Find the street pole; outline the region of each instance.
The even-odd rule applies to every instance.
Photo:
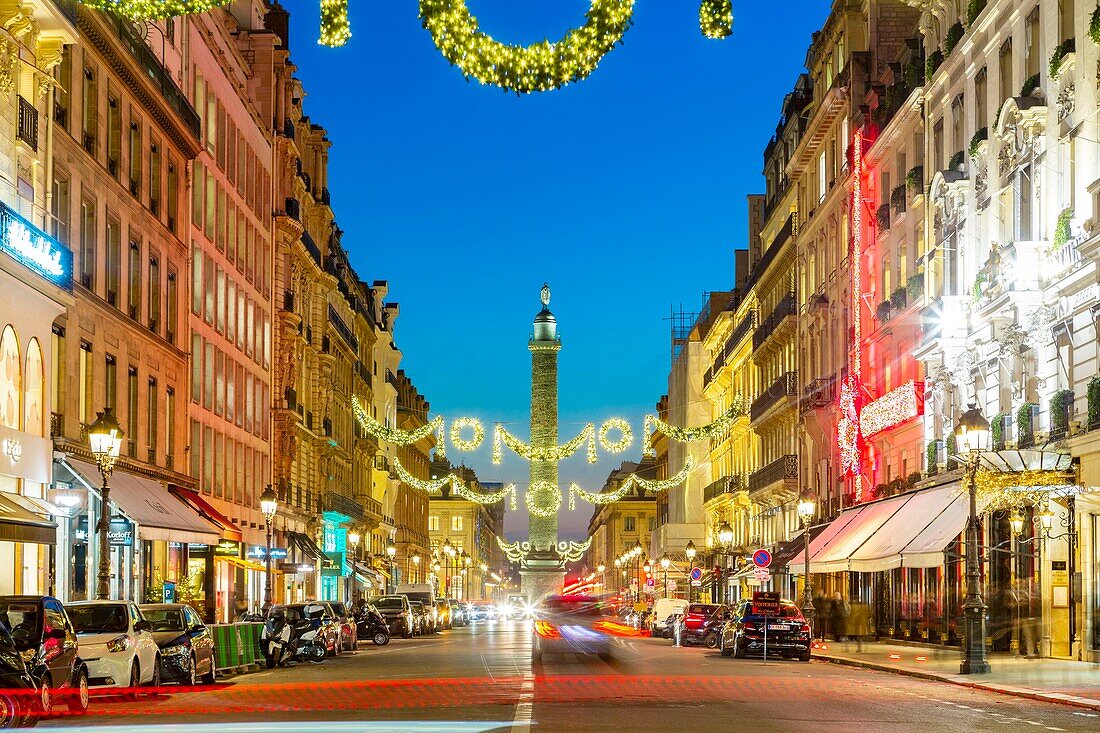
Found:
[[[97,414],[97,418],[87,431],[90,449],[102,477],[101,498],[101,509],[99,521],[99,551],[96,594],[97,600],[105,600],[110,598],[110,546],[109,539],[110,513],[110,489],[109,482],[116,461],[119,456],[124,433],[109,406]]]
[[[981,594],[981,569],[980,565],[976,478],[982,454],[990,433],[990,425],[973,403],[960,417],[956,430],[957,434],[956,444],[967,448],[966,477],[969,493],[969,513],[967,529],[966,564],[966,576],[967,594],[963,606],[966,629],[964,657],[959,669],[962,674],[986,674],[991,671],[986,652],[986,606]]]
[[[804,489],[802,493],[797,507],[797,511],[803,527],[804,545],[804,582],[802,611],[811,629],[811,641],[813,637],[813,627],[815,616],[811,584],[809,549],[810,545],[810,526],[816,510],[816,495],[808,489]]]

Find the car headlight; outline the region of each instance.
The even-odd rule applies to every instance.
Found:
[[[109,652],[116,653],[124,651],[130,647],[131,641],[130,637],[127,635],[123,635],[111,640],[106,643],[106,647]]]
[[[161,650],[161,656],[181,656],[189,653],[189,649],[187,645],[183,644],[167,647]]]

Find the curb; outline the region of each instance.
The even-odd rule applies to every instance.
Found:
[[[1003,685],[969,682],[934,673],[917,671],[873,662],[869,662],[843,657],[815,655],[813,659],[840,665],[886,672],[924,680],[950,684],[962,687],[1038,701],[1064,705],[1100,712],[1100,700],[1096,700],[1058,693],[1044,693]]]

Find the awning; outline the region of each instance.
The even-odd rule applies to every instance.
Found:
[[[110,484],[110,500],[125,515],[139,525],[139,537],[144,540],[166,541],[216,545],[220,538],[220,528],[208,521],[186,504],[168,493],[164,486],[153,480],[144,478],[122,471],[112,473]],[[68,457],[63,461],[80,481],[90,490],[99,493],[94,481],[99,475],[98,469],[91,464]]]
[[[243,535],[240,529],[228,518],[223,515],[201,496],[198,492],[174,485],[169,485],[169,491],[174,495],[189,505],[198,513],[222,529],[222,537],[243,543]]]
[[[941,516],[948,506],[961,497],[958,487],[949,485],[921,491],[908,496],[907,500],[895,514],[879,528],[877,532],[848,558],[848,570],[863,572],[876,572],[902,566],[905,548]],[[944,543],[938,546],[934,566],[942,563]],[[956,527],[946,542],[958,534],[960,528]]]
[[[863,506],[840,513],[838,517],[829,523],[825,527],[816,537],[811,540],[810,554],[811,558],[811,568],[813,572],[818,572],[816,567],[813,567],[813,560],[827,545],[835,537],[862,511]],[[801,561],[801,557],[797,557],[788,563],[789,573],[794,574],[801,574],[805,572],[804,565]]]
[[[782,569],[796,559],[804,559],[805,547],[804,530],[799,532],[790,540],[781,544],[772,557],[770,568],[775,572],[782,572]],[[826,529],[829,525],[825,523],[811,526],[809,530],[811,542]]]
[[[52,545],[56,543],[56,523],[37,514],[33,504],[28,504],[28,498],[5,492],[0,492],[0,541],[22,542]]]
[[[307,534],[290,531],[286,533],[290,543],[294,545],[305,555],[315,561],[320,560],[323,567],[331,566],[332,562],[327,556]]]
[[[845,511],[832,524],[843,526],[837,531],[822,535],[811,544],[810,570],[813,574],[848,571],[877,572],[899,567],[935,567],[942,564],[946,547],[962,530],[968,515],[967,497],[955,484],[923,490],[861,505]],[[790,566],[792,573],[805,572],[799,556]]]
[[[266,572],[266,566],[262,564],[241,558],[226,556],[215,556],[215,561],[223,561],[245,569],[262,572]],[[273,572],[277,572],[276,571],[273,565]]]

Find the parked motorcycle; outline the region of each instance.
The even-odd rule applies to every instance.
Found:
[[[322,621],[320,615],[311,613],[300,605],[272,607],[261,633],[260,646],[269,669],[300,659],[319,663],[325,659],[327,651],[324,640],[321,635]]]
[[[366,604],[357,611],[355,619],[357,638],[361,640],[369,639],[376,645],[382,646],[388,644],[390,640],[389,630],[384,618],[379,611],[372,606]]]

